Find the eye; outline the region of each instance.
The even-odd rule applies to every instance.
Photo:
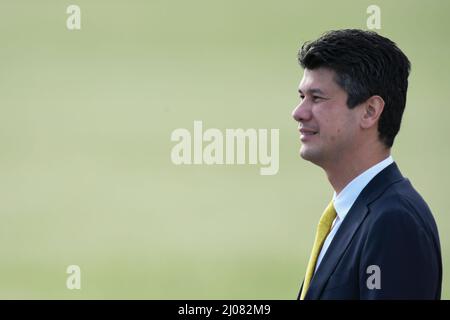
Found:
[[[323,97],[317,96],[313,96],[313,101],[316,102],[321,99],[325,99]]]
[[[306,97],[302,94],[300,96],[301,101],[302,100]]]

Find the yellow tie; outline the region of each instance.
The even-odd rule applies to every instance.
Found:
[[[314,243],[308,264],[301,294],[300,300],[304,300],[306,293],[309,288],[310,282],[314,273],[315,268],[317,260],[319,254],[323,244],[327,236],[331,229],[332,223],[336,217],[336,213],[332,200],[323,213],[320,219],[317,229]]]

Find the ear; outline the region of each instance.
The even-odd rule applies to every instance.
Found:
[[[383,99],[378,95],[374,95],[367,99],[363,106],[362,114],[361,119],[361,127],[365,129],[371,128],[372,126],[376,125],[382,112],[384,108],[385,103]]]

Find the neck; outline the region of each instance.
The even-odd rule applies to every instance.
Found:
[[[362,173],[371,167],[389,157],[390,153],[390,149],[384,149],[371,154],[361,152],[357,154],[353,154],[350,158],[344,159],[344,158],[334,162],[325,168],[324,169],[327,175],[328,179],[337,195],[345,188],[345,186]]]

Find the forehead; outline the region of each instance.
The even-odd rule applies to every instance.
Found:
[[[342,90],[336,82],[335,80],[336,74],[333,70],[326,68],[318,68],[313,70],[309,69],[305,69],[304,72],[303,77],[299,85],[299,91],[305,93],[308,91],[318,89],[322,91],[331,93],[338,90]]]

